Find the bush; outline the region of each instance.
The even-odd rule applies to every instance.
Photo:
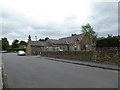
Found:
[[[106,38],[101,38],[97,40],[96,45],[98,47],[118,47],[119,45],[119,40],[115,37],[109,36]]]
[[[10,48],[6,50],[9,52],[16,52],[20,50],[26,51],[26,48]]]

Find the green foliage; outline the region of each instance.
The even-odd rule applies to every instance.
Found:
[[[21,50],[26,51],[26,48],[8,48],[7,51],[10,52],[17,52]]]
[[[45,41],[49,39],[47,36],[45,39],[39,39],[39,41]]]
[[[12,50],[17,49],[19,50],[24,49],[25,50],[27,48],[7,48],[10,49],[14,49]]]
[[[96,41],[96,46],[99,47],[118,47],[119,45],[119,40],[115,37],[108,35],[108,37],[107,38],[103,38],[102,36],[102,38],[98,38],[97,43]]]
[[[0,50],[2,50],[2,41],[0,39]]]
[[[12,44],[12,48],[18,48],[19,46],[19,39],[18,41],[17,39],[13,41]]]
[[[93,43],[95,43],[97,39],[97,34],[90,25],[91,24],[87,24],[81,27],[82,30],[81,31],[86,34],[89,34],[92,38]]]
[[[20,41],[19,45],[26,45],[28,44],[24,41]]]
[[[49,39],[47,36],[45,39],[45,41]]]
[[[2,45],[1,45],[3,50],[7,49],[8,47],[9,49],[9,40],[8,42],[7,38],[1,38],[1,41],[0,41]]]
[[[45,41],[45,39],[39,39],[39,41]]]

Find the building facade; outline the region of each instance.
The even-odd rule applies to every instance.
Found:
[[[62,38],[61,38],[57,40],[53,39],[49,39],[46,41],[32,41],[30,35],[29,35],[27,48],[26,49],[27,54],[28,54],[30,55],[35,53],[36,51],[39,55],[40,52],[57,51],[75,51],[88,50],[92,50],[92,37],[91,39],[90,35],[86,34],[76,34],[68,37]]]

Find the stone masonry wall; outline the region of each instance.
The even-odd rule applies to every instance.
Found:
[[[42,52],[41,55],[44,56],[58,58],[68,59],[75,60],[90,61],[98,62],[103,63],[110,63],[108,64],[115,63],[119,63],[120,61],[120,54],[118,48],[97,48],[96,50],[92,51],[71,51],[67,52],[69,51],[63,52]]]
[[[107,48],[109,47],[105,47],[103,48],[97,48],[95,53],[96,55],[96,61],[98,62],[111,63],[119,63],[120,61],[120,53],[118,48],[116,47],[111,47]]]
[[[42,52],[41,55],[44,56],[58,58],[68,59],[77,60],[86,60],[84,61],[95,60],[91,57],[93,56],[93,52],[89,51],[68,51],[70,52],[67,51],[65,52]]]

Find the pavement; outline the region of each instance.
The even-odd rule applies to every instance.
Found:
[[[92,67],[84,66],[85,65],[80,65],[69,63],[63,63],[63,61],[60,62],[56,61],[52,58],[43,57],[37,56],[17,56],[16,53],[6,53],[4,54],[3,55],[3,62],[5,67],[5,71],[7,75],[7,80],[9,88],[117,88],[118,86],[118,71],[113,70],[109,70]],[[57,58],[56,60],[58,60]]]
[[[0,90],[2,90],[3,86],[3,84],[2,79],[3,81],[2,76],[2,54],[0,52]]]
[[[52,60],[62,62],[74,64],[83,65],[93,67],[99,68],[103,69],[114,70],[120,71],[120,67],[118,65],[112,64],[106,64],[94,62],[87,61],[73,60],[61,59],[57,58],[45,57],[40,56],[43,58],[47,58],[45,59]]]

